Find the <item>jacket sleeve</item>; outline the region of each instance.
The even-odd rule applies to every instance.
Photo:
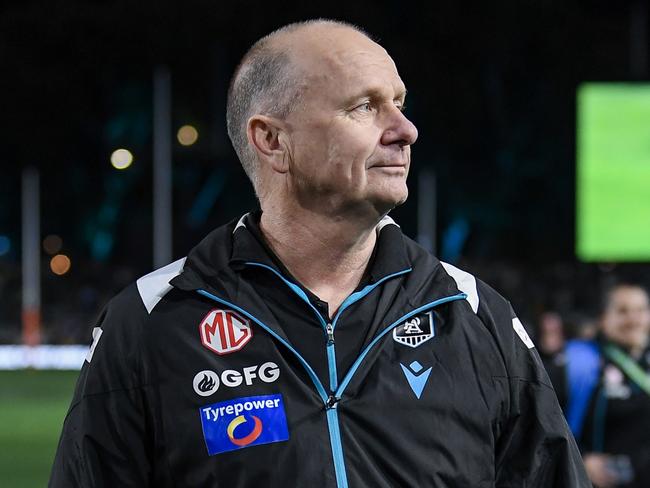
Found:
[[[70,408],[65,419],[48,486],[54,488],[144,487],[149,486],[150,471],[149,448],[147,440],[149,428],[145,410],[142,376],[141,343],[142,319],[146,314],[133,285],[112,300],[101,315],[98,326],[93,329],[93,343],[81,371]]]
[[[555,393],[538,353],[520,321],[514,313],[509,303],[491,288],[479,281],[476,288],[480,299],[477,314],[496,339],[507,373],[506,378],[494,378],[495,383],[500,384],[504,393],[504,401],[501,418],[497,426],[495,462],[497,488],[591,488],[579,451],[561,410]]]

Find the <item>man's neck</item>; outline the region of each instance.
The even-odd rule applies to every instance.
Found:
[[[289,271],[300,283],[329,304],[330,316],[334,315],[342,303],[357,287],[362,278],[369,263],[376,241],[376,223],[369,219],[365,224],[358,221],[339,219],[303,210],[290,212],[266,211],[262,213],[260,224],[261,231],[268,244]]]

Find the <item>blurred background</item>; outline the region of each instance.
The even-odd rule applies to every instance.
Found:
[[[228,81],[238,61],[256,39],[285,23],[319,17],[347,20],[364,28],[389,50],[408,88],[407,114],[421,133],[413,151],[409,201],[391,213],[405,232],[444,259],[477,275],[508,297],[530,332],[561,329],[565,338],[591,333],[602,287],[619,279],[650,283],[650,104],[648,10],[646,1],[562,0],[492,2],[472,7],[459,2],[320,2],[110,1],[4,1],[0,9],[0,338],[0,485],[5,486],[44,486],[62,422],[96,317],[109,298],[137,277],[182,256],[210,230],[256,207],[255,197],[225,133],[225,104]]]

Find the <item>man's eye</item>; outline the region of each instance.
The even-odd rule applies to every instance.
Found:
[[[358,106],[357,109],[361,110],[362,111],[370,111],[372,110],[372,106],[371,102],[368,101]]]

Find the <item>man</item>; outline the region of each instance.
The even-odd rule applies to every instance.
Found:
[[[65,423],[50,486],[252,486],[379,487],[588,487],[581,461],[538,356],[507,301],[471,275],[441,263],[404,235],[386,213],[407,199],[406,178],[417,130],[403,113],[406,90],[387,51],[352,26],[330,21],[312,21],[287,26],[258,41],[244,57],[231,82],[228,106],[228,133],[258,196],[262,210],[215,230],[186,257],[139,280],[107,305]]]
[[[633,284],[621,283],[607,291],[600,320],[600,333],[595,341],[573,341],[569,343],[563,356],[565,363],[558,368],[567,378],[566,395],[568,399],[565,407],[570,425],[584,452],[585,465],[591,479],[598,488],[620,487],[633,488],[644,488],[650,486],[650,306],[648,294],[643,287]]]

